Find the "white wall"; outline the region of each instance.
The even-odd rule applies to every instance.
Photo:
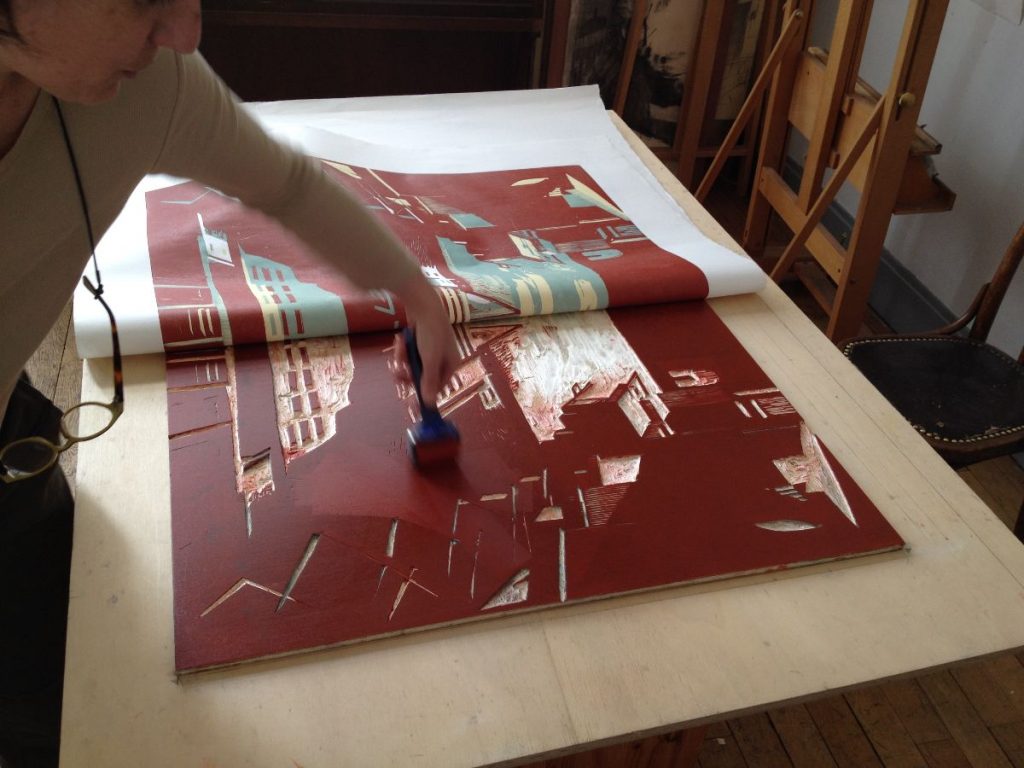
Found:
[[[885,245],[937,298],[957,315],[966,309],[980,285],[990,277],[1012,236],[1024,221],[1024,27],[988,12],[969,0],[951,0],[919,120],[944,147],[934,162],[942,180],[958,195],[951,212],[893,217]],[[908,0],[882,0],[875,3],[861,67],[861,76],[882,93],[888,88],[893,58],[901,33]],[[989,341],[1016,357],[1024,341],[1024,275],[1020,271],[1012,284]],[[825,20],[833,15],[837,0],[820,0],[814,14]],[[857,203],[839,199],[853,213]]]

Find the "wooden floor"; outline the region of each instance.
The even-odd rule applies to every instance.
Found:
[[[936,672],[710,725],[702,740],[691,745],[692,735],[677,733],[537,763],[535,768],[664,768],[686,765],[721,768],[1024,768],[1024,651],[970,663],[952,670]],[[78,401],[82,369],[74,351],[74,335],[68,308],[27,368],[36,385],[63,408]],[[978,464],[959,474],[1011,529],[1024,495],[1024,471],[1009,457]],[[708,206],[737,238],[743,206],[725,197]],[[821,326],[824,315],[798,284],[786,287],[792,298]],[[73,482],[76,456],[73,449],[62,455],[62,464]],[[698,754],[696,764],[686,754],[692,747]],[[868,327],[877,328],[880,321],[871,318]]]

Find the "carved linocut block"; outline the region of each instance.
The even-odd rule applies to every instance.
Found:
[[[451,465],[418,472],[407,455],[404,435],[418,417],[414,392],[393,376],[394,330],[404,323],[403,311],[388,294],[357,292],[291,235],[231,199],[191,182],[148,193],[148,226],[157,304],[166,349],[173,531],[176,667],[189,671],[528,609],[900,548],[901,540],[705,303],[709,282],[700,268],[652,243],[581,167],[461,174],[398,174],[328,162],[322,166],[391,229],[418,259],[456,325],[464,364],[439,405],[463,435],[459,458]]]
[[[463,440],[456,462],[424,472],[413,467],[402,441],[418,415],[414,393],[393,376],[393,334],[276,342],[205,353],[179,353],[168,358],[177,668],[189,671],[528,609],[895,549],[903,542],[703,301],[475,323],[457,328],[465,364],[439,403],[443,414],[458,425]]]

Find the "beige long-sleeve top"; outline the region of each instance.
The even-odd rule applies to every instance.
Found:
[[[116,99],[98,106],[62,104],[97,239],[107,230],[144,174],[163,173],[194,179],[235,197],[281,221],[345,273],[352,282],[364,288],[400,289],[419,269],[396,240],[369,213],[307,159],[271,140],[235,100],[198,54],[185,56],[165,51],[135,79],[124,83]],[[90,255],[85,222],[53,100],[42,92],[14,147],[0,161],[0,411],[2,415],[19,372],[57,319],[80,277]]]

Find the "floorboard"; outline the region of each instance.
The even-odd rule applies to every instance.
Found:
[[[844,697],[851,708],[859,724],[863,729],[882,765],[886,768],[927,768],[927,763],[906,728],[896,715],[883,690],[880,686],[847,693]]]
[[[882,768],[882,763],[878,758],[864,729],[843,696],[837,696],[807,703],[807,709],[823,738],[838,768]]]
[[[768,712],[770,721],[776,730],[795,768],[833,768],[836,764],[822,735],[805,705],[791,705]]]
[[[981,768],[981,766],[974,766],[955,742],[951,738],[921,745],[921,750],[927,761],[929,768]]]
[[[748,764],[743,755],[735,739],[731,733],[706,740],[699,754],[699,768],[747,768]]]
[[[951,735],[917,679],[906,679],[886,683],[878,686],[892,710],[893,714],[899,721],[913,742],[918,745],[951,740]]]
[[[1023,716],[1018,710],[1016,704],[999,683],[990,675],[988,663],[978,662],[951,670],[951,675],[975,711],[987,727],[1004,725],[1021,720]]]
[[[784,748],[780,738],[767,714],[762,713],[734,719],[729,722],[730,729],[747,765],[755,765],[761,768],[793,768],[793,764]]]
[[[991,727],[991,732],[1010,761],[1014,768],[1024,768],[1024,722],[1018,720],[1017,722]]]
[[[988,768],[1012,768],[1011,763],[967,697],[957,684],[951,672],[943,671],[925,675],[920,678],[921,684],[954,739],[972,766]]]

